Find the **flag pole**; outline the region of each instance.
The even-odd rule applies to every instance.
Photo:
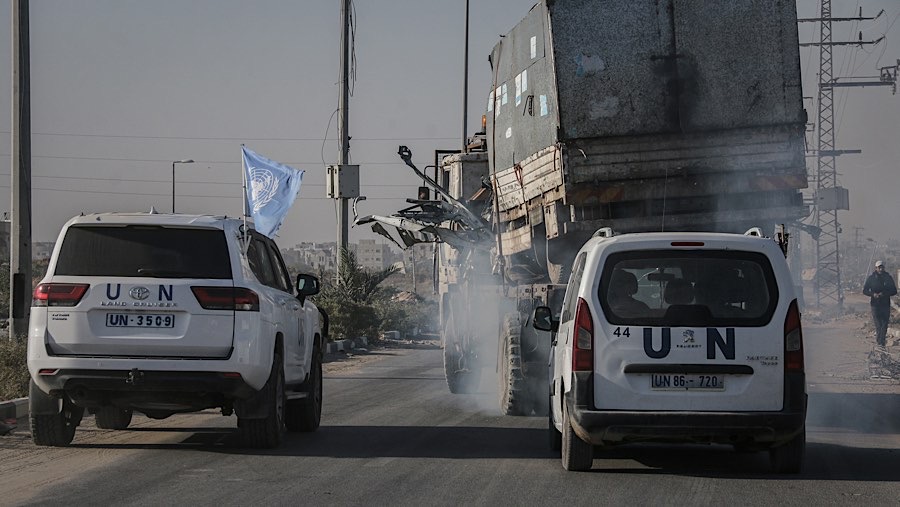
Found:
[[[241,163],[242,185],[242,212],[244,243],[243,248],[245,255],[248,249],[250,235],[247,227],[247,216],[249,211],[248,208],[247,186],[248,184],[247,180],[246,159],[244,150],[245,146],[242,142],[241,147]]]

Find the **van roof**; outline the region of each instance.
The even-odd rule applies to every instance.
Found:
[[[777,249],[775,242],[770,238],[732,233],[694,232],[649,232],[645,233],[630,233],[605,237],[598,237],[592,238],[585,243],[583,250],[616,245],[635,245],[640,244],[641,248],[671,248],[673,242],[701,242],[717,248],[732,246],[738,248],[758,251],[772,247]],[[680,245],[684,246],[697,246],[695,245]]]

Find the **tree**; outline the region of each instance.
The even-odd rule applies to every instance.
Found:
[[[385,293],[380,284],[398,270],[394,266],[378,271],[371,271],[364,268],[359,264],[354,253],[342,247],[339,260],[341,268],[336,282],[329,282],[327,278],[323,278],[323,287],[321,292],[316,298],[316,303],[326,311],[330,318],[330,329],[333,336],[338,337],[375,336],[379,328],[380,321],[374,307],[377,300],[384,297]]]

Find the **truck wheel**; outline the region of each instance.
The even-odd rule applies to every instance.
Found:
[[[563,468],[569,471],[588,471],[591,469],[593,460],[593,446],[589,443],[583,441],[574,431],[572,427],[566,403],[563,403],[563,429],[561,437],[561,455]]]
[[[32,439],[35,444],[41,446],[68,446],[74,438],[76,428],[80,422],[83,415],[84,409],[75,405],[64,397],[58,414],[44,415],[31,415],[30,420]],[[31,403],[40,398],[46,399],[51,397],[39,389],[33,381],[30,383],[29,396]],[[60,403],[54,397],[53,402]]]
[[[132,419],[132,411],[112,406],[103,406],[96,409],[95,418],[95,423],[97,427],[101,429],[118,430],[123,430],[128,427]]]
[[[530,415],[532,409],[527,390],[526,381],[522,367],[521,346],[521,328],[519,314],[511,314],[504,317],[501,333],[500,354],[499,360],[500,370],[498,381],[500,410],[506,415]]]
[[[456,394],[466,394],[476,392],[480,381],[480,373],[476,370],[468,369],[462,364],[461,355],[445,346],[443,352],[444,365],[446,382],[451,393]]]
[[[770,459],[773,470],[777,473],[788,474],[795,474],[800,472],[802,467],[805,450],[805,426],[800,433],[784,445],[770,449]]]
[[[320,351],[317,347],[312,353],[312,363],[308,378],[302,386],[302,391],[307,394],[306,398],[287,401],[285,409],[285,423],[289,432],[312,432],[317,430],[320,424],[323,395],[322,380],[322,364]]]
[[[242,439],[248,447],[257,448],[275,448],[282,442],[285,430],[284,416],[285,410],[285,397],[283,363],[281,355],[276,353],[268,380],[258,395],[262,396],[267,406],[267,417],[257,419],[239,418],[238,423]]]

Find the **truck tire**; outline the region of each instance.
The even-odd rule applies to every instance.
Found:
[[[285,410],[285,424],[288,431],[293,432],[312,432],[317,430],[320,425],[323,395],[322,380],[322,366],[321,353],[317,346],[312,355],[312,363],[308,378],[302,386],[302,391],[307,394],[306,398],[286,401]]]
[[[41,446],[54,446],[59,447],[69,445],[74,438],[76,428],[80,422],[83,415],[84,409],[76,406],[64,397],[58,414],[42,415],[31,415],[30,420],[32,439],[35,444]],[[50,396],[44,393],[32,382],[30,383],[29,400],[35,400],[39,397],[46,401]],[[54,398],[52,401],[59,403]]]
[[[468,394],[476,392],[478,388],[480,380],[480,372],[476,369],[469,369],[461,364],[461,355],[445,346],[443,352],[443,357],[446,382],[451,393],[456,394]]]
[[[563,429],[561,437],[561,456],[564,469],[570,471],[588,471],[591,469],[593,460],[593,446],[589,443],[583,441],[574,431],[572,427],[566,403],[564,401],[563,406]]]
[[[114,406],[104,406],[96,408],[95,419],[95,423],[98,429],[123,430],[128,427],[132,419],[132,410],[121,409]]]
[[[263,418],[238,418],[238,425],[243,442],[249,447],[256,448],[274,448],[281,444],[286,429],[284,416],[285,410],[285,396],[283,362],[280,353],[276,353],[273,362],[269,378],[259,394],[264,400],[267,406],[267,415]]]
[[[521,322],[518,314],[509,314],[504,317],[501,332],[499,352],[499,373],[498,384],[500,411],[506,415],[530,415],[532,408],[525,376],[522,366],[521,347]]]
[[[806,436],[804,427],[799,434],[784,445],[770,449],[770,461],[774,472],[782,474],[795,474],[800,472],[802,467],[805,452]]]

